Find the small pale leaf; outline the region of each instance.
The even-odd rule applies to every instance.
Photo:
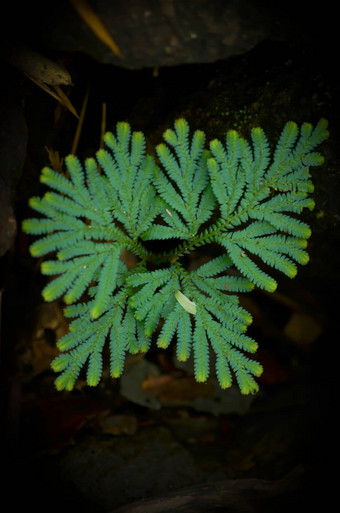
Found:
[[[197,313],[197,308],[196,303],[195,303],[190,300],[180,291],[176,291],[175,296],[176,299],[183,308],[188,312],[194,315]]]

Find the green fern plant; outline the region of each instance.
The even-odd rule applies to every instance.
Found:
[[[111,376],[116,378],[122,375],[126,355],[148,351],[152,338],[160,348],[166,348],[175,339],[178,360],[185,361],[193,354],[195,379],[204,383],[209,375],[210,346],[213,350],[217,378],[222,388],[230,387],[235,377],[243,395],[258,391],[256,379],[262,372],[262,366],[249,356],[257,351],[257,343],[245,333],[252,317],[239,303],[238,295],[258,287],[273,293],[278,283],[269,272],[271,267],[293,278],[297,273],[297,264],[308,263],[307,242],[312,230],[298,216],[304,208],[313,209],[314,203],[310,196],[313,188],[309,167],[322,165],[323,157],[314,149],[328,137],[327,122],[323,119],[314,127],[306,122],[300,128],[293,122],[286,123],[273,152],[263,129],[253,128],[249,143],[234,130],[227,131],[225,141],[213,140],[206,146],[205,134],[197,129],[191,136],[188,124],[183,118],[164,133],[164,142],[157,146],[155,157],[146,154],[144,135],[140,132],[132,132],[128,122],[117,123],[116,134],[107,133],[104,138],[106,146],[82,165],[73,154],[66,158],[67,176],[45,166],[40,179],[50,190],[42,197],[31,197],[29,204],[40,216],[23,221],[23,231],[39,237],[29,248],[33,257],[44,257],[41,272],[52,277],[42,292],[44,299],[49,302],[63,296],[66,303],[65,315],[71,319],[69,332],[57,342],[61,352],[52,363],[52,367],[59,375],[56,380],[57,390],[72,389],[83,367],[87,364],[87,384],[97,386],[102,374],[104,345],[108,343]],[[193,270],[186,263],[192,252],[211,245],[219,251],[201,266]],[[136,267],[128,268],[121,257],[123,251],[130,251],[137,259]]]

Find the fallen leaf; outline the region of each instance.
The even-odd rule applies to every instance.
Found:
[[[78,118],[78,114],[69,99],[60,86],[73,86],[71,77],[68,71],[58,63],[25,46],[14,45],[1,50],[2,54],[5,59],[39,87],[54,98]]]
[[[47,151],[51,167],[55,170],[61,172],[63,167],[63,159],[60,157],[59,152],[49,148],[45,146],[46,151]]]
[[[147,395],[155,397],[165,403],[181,403],[184,401],[190,401],[194,399],[198,396],[203,397],[212,397],[214,390],[213,382],[201,383],[196,382],[193,376],[187,376],[179,377],[175,375],[160,375],[158,376],[150,375],[142,383],[142,388]]]
[[[196,382],[193,374],[184,374],[178,371],[171,374],[161,374],[159,367],[145,359],[139,361],[135,361],[128,366],[120,379],[120,391],[122,396],[135,403],[154,409],[158,409],[165,405],[170,407],[187,406],[197,411],[208,412],[214,415],[236,413],[241,415],[246,414],[256,395],[242,395],[238,386],[234,385],[227,390],[221,389],[216,378],[210,377],[206,384]]]
[[[17,45],[7,47],[3,52],[7,61],[18,69],[29,78],[38,83],[44,83],[50,85],[64,85],[68,86],[72,85],[72,80],[68,71],[58,63],[25,46]]]

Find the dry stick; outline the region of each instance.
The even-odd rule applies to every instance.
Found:
[[[69,99],[67,95],[64,92],[58,84],[52,86],[56,92],[57,93],[55,97],[60,103],[79,119],[79,116],[76,111]]]
[[[89,84],[86,89],[85,94],[83,101],[79,118],[77,125],[75,134],[72,145],[71,152],[74,156],[76,153],[80,136],[87,107],[90,89],[90,88]]]
[[[86,0],[71,0],[71,3],[76,11],[83,20],[96,36],[99,39],[118,57],[122,57],[122,55],[119,48],[111,36],[107,29],[98,16],[92,9]]]

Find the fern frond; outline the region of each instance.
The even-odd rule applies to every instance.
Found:
[[[163,206],[163,211],[160,216],[165,220],[166,223],[171,223],[171,227],[167,224],[160,225],[158,224],[153,224],[143,235],[143,240],[151,240],[156,239],[161,240],[178,238],[179,239],[186,239],[188,235],[188,230],[186,225],[174,209],[173,208],[171,212],[166,206],[166,202]],[[170,216],[171,220],[168,220]]]
[[[236,349],[231,349],[229,357],[230,365],[234,372],[242,393],[247,394],[256,392],[258,389],[258,385],[255,381],[253,376],[258,377],[262,374],[263,370],[262,366],[257,362],[251,359],[247,358],[241,353]]]
[[[43,168],[41,180],[57,192],[47,192],[42,199],[32,198],[29,205],[44,217],[25,220],[22,227],[25,232],[40,236],[45,235],[31,245],[31,253],[35,256],[42,256],[55,251],[60,261],[43,263],[42,272],[46,274],[63,274],[47,285],[43,292],[45,300],[52,300],[67,293],[64,300],[68,303],[75,301],[87,290],[94,276],[99,282],[96,299],[90,314],[96,318],[102,313],[106,299],[116,288],[116,275],[121,252],[125,247],[142,258],[148,253],[137,240],[146,231],[159,214],[163,204],[156,196],[151,180],[154,170],[154,162],[152,158],[145,155],[145,140],[141,133],[132,133],[127,123],[118,123],[116,136],[108,132],[104,138],[110,151],[104,149],[97,152],[97,160],[101,164],[105,174],[101,175],[94,159],[87,159],[84,168],[76,157],[71,155],[65,159],[70,179],[48,168]]]
[[[86,380],[88,385],[93,387],[98,385],[102,375],[103,364],[103,360],[102,349],[101,344],[98,344],[95,350],[92,351],[88,359],[88,367],[86,376]],[[102,344],[105,344],[103,339]]]
[[[33,218],[25,219],[22,226],[23,230],[27,233],[34,235],[41,235],[48,234],[48,237],[55,232],[80,232],[80,237],[83,237],[83,231],[85,227],[83,222],[71,216],[60,215],[56,214],[55,219],[43,218]],[[39,252],[30,252],[35,256],[42,256]],[[59,238],[60,240],[60,233]]]
[[[269,151],[269,144],[266,136],[264,132],[261,128],[254,128],[251,132],[252,146],[244,139],[240,137],[240,145],[241,155],[240,162],[245,174],[246,181],[250,195],[260,186],[265,172],[269,163],[270,154]]]
[[[72,182],[74,186],[77,191],[81,190],[81,192],[85,194],[85,197],[88,197],[88,192],[85,186],[85,174],[82,165],[79,160],[75,155],[69,155],[65,158],[65,162]]]
[[[233,130],[227,131],[225,146],[217,139],[211,141],[210,146],[212,157],[207,160],[207,165],[213,190],[220,207],[222,219],[229,219],[230,215],[236,208],[243,193],[246,183],[246,177],[244,171],[240,166],[241,150],[241,141],[237,132]]]
[[[154,180],[155,188],[166,203],[167,209],[171,212],[176,211],[183,220],[181,230],[183,230],[182,237],[192,239],[198,231],[202,223],[210,218],[213,210],[213,197],[210,191],[206,192],[208,185],[208,176],[206,166],[208,152],[204,149],[205,139],[204,133],[198,130],[194,131],[191,146],[189,140],[189,125],[184,119],[180,119],[175,122],[175,130],[169,129],[163,133],[165,143],[159,144],[156,148],[157,154],[164,171],[158,167]],[[163,217],[167,225],[178,232],[176,222],[177,216]],[[209,208],[202,213],[209,198],[211,202]],[[153,231],[153,236],[157,237],[157,232]]]
[[[52,278],[43,289],[44,300],[51,301],[63,295],[66,303],[65,315],[72,319],[69,332],[57,342],[61,353],[52,363],[52,368],[60,374],[56,381],[57,389],[71,390],[80,374],[87,367],[84,377],[89,386],[97,385],[102,374],[104,347],[108,343],[111,377],[118,378],[123,372],[126,354],[147,351],[152,337],[160,348],[166,348],[175,339],[177,358],[183,362],[193,355],[195,379],[203,383],[209,378],[211,348],[215,354],[215,372],[221,387],[229,388],[235,378],[243,394],[254,393],[259,389],[256,380],[262,372],[262,366],[247,355],[256,353],[257,343],[245,333],[253,318],[240,304],[238,294],[250,291],[256,286],[273,293],[277,282],[270,274],[270,268],[294,278],[298,265],[308,263],[307,241],[311,234],[310,227],[298,216],[307,208],[313,210],[314,202],[310,196],[313,186],[310,167],[320,165],[324,160],[315,148],[328,137],[327,122],[323,119],[314,127],[306,122],[299,128],[293,121],[286,124],[272,153],[266,133],[260,128],[253,128],[249,142],[232,129],[228,131],[223,142],[215,139],[206,147],[205,134],[197,129],[192,135],[185,119],[177,119],[173,128],[163,132],[164,142],[156,147],[157,160],[146,154],[144,134],[132,131],[128,122],[118,122],[115,133],[107,132],[104,137],[106,147],[96,152],[96,158],[86,158],[84,165],[73,155],[66,157],[67,177],[45,166],[40,179],[49,189],[42,198],[32,197],[29,204],[40,216],[23,221],[23,230],[38,237],[30,246],[32,256],[49,257],[41,264],[41,272]],[[183,257],[206,244],[217,246],[222,253],[191,272],[185,269]],[[128,250],[140,261],[131,270],[121,261],[121,254]],[[158,253],[153,250],[156,240],[165,241]]]
[[[328,122],[322,118],[314,128],[308,123],[304,123],[301,128],[300,133],[297,125],[293,122],[288,122],[285,126],[278,141],[274,156],[273,162],[266,173],[266,182],[270,185],[275,186],[277,178],[282,179],[292,172],[297,170],[301,172],[310,165],[320,165],[323,160],[320,154],[313,151],[315,147],[323,142],[329,135],[327,128]],[[303,181],[309,178],[308,174],[302,173],[300,179],[295,185],[300,186],[299,181]]]
[[[193,331],[193,342],[194,362],[194,366],[195,378],[197,382],[206,382],[209,376],[209,342],[206,331],[204,328],[199,309],[199,314],[195,319],[195,323]]]
[[[60,391],[63,390],[71,391],[73,388],[75,383],[78,378],[82,368],[85,363],[88,356],[88,351],[84,350],[83,353],[76,349],[73,352],[66,355],[63,354],[56,357],[53,361],[51,365],[52,369],[56,372],[61,372],[61,374],[56,378],[55,383],[56,388]]]
[[[55,214],[55,209],[47,202],[45,198],[33,197],[29,199],[29,206],[34,209],[41,214],[42,214],[47,217],[53,219],[53,218]],[[26,219],[23,224],[27,223]]]
[[[86,264],[82,266],[83,271],[79,273],[77,277],[69,288],[67,293],[64,298],[65,303],[68,304],[72,303],[79,299],[90,284],[96,272],[103,262],[104,258],[97,257],[99,255],[94,255],[91,260],[87,259]]]
[[[84,164],[86,175],[86,181],[95,212],[100,212],[103,217],[103,223],[111,224],[114,220],[111,211],[117,199],[117,196],[114,188],[110,187],[106,177],[98,172],[98,164],[94,158],[90,157],[85,160]]]
[[[191,317],[181,309],[181,313],[176,331],[177,335],[176,353],[178,360],[183,362],[187,361],[191,353],[192,349],[193,340],[192,333],[192,328]],[[158,344],[162,347],[159,340]]]
[[[320,162],[319,156],[313,151],[316,145],[323,141],[328,135],[326,122],[322,120],[314,129],[308,124],[303,124],[300,133],[296,124],[291,122],[287,123],[280,137],[274,152],[274,160],[270,164],[268,139],[262,129],[252,129],[252,145],[231,133],[224,149],[219,141],[213,141],[210,145],[213,157],[208,160],[208,168],[214,188],[224,221],[212,228],[210,233],[211,239],[217,242],[226,249],[234,264],[240,272],[256,285],[270,291],[276,290],[276,281],[260,268],[252,258],[252,254],[260,258],[265,264],[283,272],[288,276],[295,277],[297,270],[296,266],[287,256],[297,259],[298,263],[309,260],[307,254],[294,247],[293,239],[306,240],[310,237],[311,231],[308,225],[294,216],[306,208],[313,209],[315,203],[308,195],[311,189],[310,175],[306,164],[314,165]],[[289,236],[289,251],[283,246],[281,251],[277,245],[275,249],[265,246],[269,239],[264,237],[275,233]],[[230,138],[234,141],[234,159],[239,159],[231,172],[228,164],[232,159],[230,152]],[[237,182],[243,184],[238,188],[237,205],[230,196],[229,191],[235,191]],[[229,183],[223,187],[223,175],[225,183],[229,179]],[[229,200],[232,204],[232,209],[228,206]],[[230,183],[235,185],[230,190]],[[294,180],[294,186],[289,185]]]
[[[214,194],[213,193],[212,188],[209,183],[202,193],[196,210],[196,216],[200,226],[201,226],[210,219],[214,212],[215,208],[215,203],[216,203]]]
[[[56,386],[58,390],[71,390],[82,369],[88,361],[86,381],[89,386],[97,386],[102,373],[103,359],[103,351],[107,338],[109,342],[110,364],[111,377],[118,378],[123,373],[125,358],[127,353],[135,354],[137,352],[148,349],[149,343],[134,316],[128,304],[128,291],[126,288],[118,293],[111,296],[110,305],[100,317],[94,320],[90,315],[90,311],[93,306],[93,301],[86,304],[68,307],[68,315],[75,318],[70,325],[70,332],[62,337],[58,342],[58,347],[63,352],[52,361],[52,369],[60,374],[56,380]]]
[[[216,375],[222,389],[226,389],[232,387],[233,377],[228,362],[222,352],[217,351],[216,360],[215,367],[216,365]]]
[[[103,264],[98,281],[98,290],[95,298],[94,303],[90,311],[93,318],[96,318],[100,316],[104,308],[105,303],[108,298],[116,287],[116,278],[118,270],[119,262],[119,258],[122,251],[122,247],[117,244],[106,257]]]
[[[60,193],[72,197],[75,191],[74,184],[70,180],[60,173],[48,167],[44,167],[41,172],[40,178],[40,182],[46,185]]]
[[[104,140],[111,152],[105,149],[99,150],[96,155],[97,159],[104,171],[110,185],[109,192],[113,191],[112,213],[124,226],[131,238],[137,238],[144,232],[158,214],[159,201],[154,202],[155,192],[151,184],[151,179],[153,175],[155,166],[153,158],[145,155],[145,142],[144,135],[138,131],[131,134],[129,123],[117,123],[117,136],[109,132],[104,136]]]
[[[244,309],[239,306],[237,297],[227,292],[226,288],[222,288],[220,280],[231,281],[235,279],[235,289],[239,287],[235,276],[219,276],[231,265],[231,259],[226,256],[221,256],[203,265],[195,271],[189,273],[183,269],[181,265],[175,264],[168,269],[151,273],[136,273],[127,279],[130,287],[135,287],[135,293],[132,293],[130,303],[135,312],[135,316],[143,323],[145,335],[151,335],[162,318],[163,322],[157,340],[158,347],[166,348],[174,337],[177,338],[177,355],[180,360],[185,361],[193,350],[195,366],[195,380],[205,382],[209,375],[209,346],[211,345],[217,354],[223,355],[228,361],[229,347],[236,347],[249,352],[255,352],[258,346],[251,338],[246,336],[244,332],[251,321],[251,317]],[[219,377],[220,381],[224,385],[232,379],[227,374]],[[247,283],[250,290],[251,286],[248,281],[240,278],[241,288]],[[219,358],[219,373],[224,366]],[[240,364],[243,372],[245,366]]]
[[[165,320],[158,339],[158,347],[166,349],[172,340],[180,323],[182,319],[187,317],[182,310],[180,304],[176,304]]]
[[[131,295],[130,304],[135,312],[135,317],[139,320],[143,322],[145,334],[148,336],[152,334],[157,326],[161,317],[167,311],[168,305],[174,303],[174,296],[179,287],[177,271],[171,268],[152,272],[140,273],[135,273],[131,276],[127,278],[127,282],[130,287],[138,287],[142,285],[137,292]]]
[[[214,276],[224,271],[229,270],[233,263],[228,255],[225,254],[210,260],[209,261],[201,265],[194,271],[195,275],[202,277],[209,277]]]

